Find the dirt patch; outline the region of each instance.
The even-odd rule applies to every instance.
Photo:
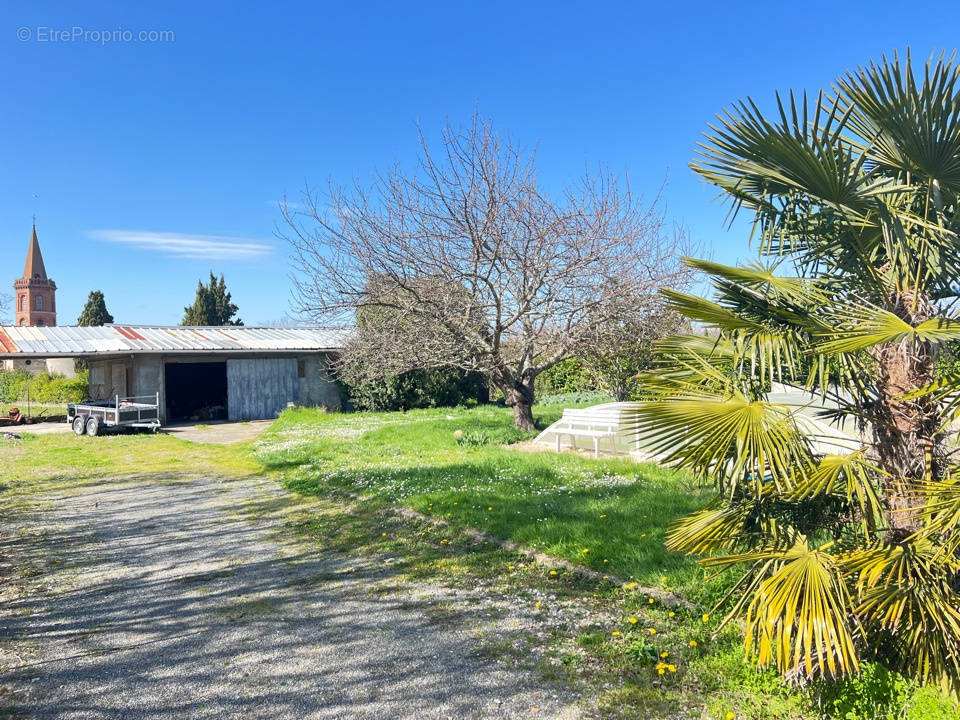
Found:
[[[253,421],[212,421],[205,423],[175,424],[164,426],[162,432],[181,439],[196,443],[217,444],[226,445],[254,439],[272,425],[273,420],[255,420]]]

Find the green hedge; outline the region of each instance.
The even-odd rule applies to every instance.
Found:
[[[543,406],[559,406],[568,407],[586,405],[593,405],[613,402],[613,400],[609,395],[594,391],[580,391],[573,392],[539,395],[536,398],[536,404]]]
[[[351,383],[347,378],[341,378],[345,385],[351,402],[356,410],[377,411],[389,411],[477,404],[487,402],[489,395],[484,377],[478,373],[467,373],[453,369],[438,369],[434,370],[416,370],[385,378]]]
[[[89,384],[87,371],[82,371],[74,378],[67,378],[62,375],[45,371],[34,376],[23,370],[0,371],[0,402],[9,403],[18,403],[25,402],[28,396],[31,401],[43,403],[61,403],[80,402],[88,397]]]
[[[0,371],[0,402],[10,403],[11,402],[18,402],[27,395],[27,389],[33,379],[32,375],[24,370],[14,370],[12,371]]]
[[[555,365],[538,376],[536,380],[535,391],[536,395],[554,395],[594,391],[594,387],[587,376],[587,372],[580,360],[572,357]]]

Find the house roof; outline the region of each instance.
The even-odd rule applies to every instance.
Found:
[[[212,327],[107,325],[96,327],[62,326],[0,326],[0,357],[66,357],[139,354],[253,353],[305,351],[333,351],[342,349],[348,331],[342,328],[274,327]]]
[[[36,232],[35,224],[32,229],[32,232],[25,264],[23,278],[28,279],[38,278],[44,280],[48,280]]]

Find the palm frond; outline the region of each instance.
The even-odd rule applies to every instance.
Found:
[[[745,480],[759,486],[769,479],[778,484],[786,482],[796,466],[810,463],[810,457],[805,438],[796,427],[789,408],[762,400],[750,400],[738,392],[722,395],[689,386],[686,392],[638,404],[624,421],[628,431],[643,439],[653,453],[661,457],[665,463],[690,469],[704,477],[711,478],[732,491]]]
[[[960,467],[955,466],[944,480],[927,482],[917,488],[916,514],[923,520],[923,528],[917,532],[917,538],[935,541],[937,556],[941,558],[954,558],[960,550]]]
[[[725,331],[742,330],[762,331],[766,329],[762,324],[739,316],[734,312],[713,301],[691,294],[667,289],[662,292],[668,300],[671,309],[696,322]]]
[[[825,295],[818,286],[818,282],[807,278],[776,275],[777,265],[768,266],[755,262],[733,266],[726,265],[702,259],[684,258],[684,262],[690,267],[737,285],[752,289],[764,295],[802,305],[806,305],[825,301]]]
[[[770,506],[776,495],[771,484],[764,484],[758,490],[752,485],[746,485],[737,492],[733,500],[729,502],[717,502],[713,506],[674,521],[668,528],[665,545],[672,550],[690,555],[711,555],[721,552],[730,552],[743,547],[758,545],[772,549],[790,547],[797,541],[798,531],[777,517],[776,508]]]
[[[923,682],[952,682],[956,691],[956,679],[960,677],[960,597],[952,588],[950,581],[957,571],[956,564],[943,562],[929,542],[922,540],[914,543],[896,544],[880,544],[852,553],[841,561],[846,570],[856,574],[857,601],[855,611],[865,626],[886,636],[888,642],[876,648],[886,663]]]
[[[878,484],[876,478],[884,474],[882,470],[867,460],[866,451],[861,450],[842,455],[827,455],[821,458],[804,472],[798,472],[790,496],[795,501],[830,494],[845,496],[848,502],[856,504],[860,511],[860,521],[866,538],[871,537],[876,530],[878,519],[883,517],[884,511],[878,491]]]
[[[835,316],[844,319],[844,325],[816,333],[816,351],[827,354],[840,353],[852,353],[883,344],[897,343],[905,339],[911,339],[922,342],[945,343],[960,339],[960,321],[949,318],[931,318],[914,327],[891,311],[865,304],[857,306],[849,304],[833,311]]]
[[[758,666],[775,664],[784,675],[800,668],[808,677],[835,677],[858,671],[859,663],[853,637],[858,629],[851,613],[853,605],[836,559],[823,549],[811,549],[805,541],[799,541],[794,547],[782,552],[768,551],[708,559],[702,562],[707,567],[723,567],[733,564],[765,562],[761,569],[769,575],[759,583],[749,602],[746,613],[746,649],[748,656],[755,652]]]
[[[843,136],[848,110],[820,95],[811,104],[805,94],[799,99],[791,92],[786,101],[778,94],[776,99],[779,118],[777,122],[767,120],[752,99],[740,103],[720,117],[698,149],[699,158],[690,166],[708,180],[722,186],[735,186],[741,194],[740,201],[756,209],[762,208],[766,196],[799,192],[810,196],[831,207],[857,209],[864,206],[864,192],[870,180],[863,168],[863,158],[852,149]]]
[[[838,82],[842,105],[850,110],[850,126],[862,139],[872,159],[886,168],[936,179],[944,187],[960,188],[960,67],[953,64],[953,57],[946,59],[942,54],[935,63],[928,62],[924,69],[922,81],[917,83],[909,51],[902,62],[896,53],[890,61],[885,55],[881,62],[849,73]]]

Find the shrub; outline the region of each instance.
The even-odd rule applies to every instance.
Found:
[[[594,390],[583,364],[577,358],[570,358],[555,365],[538,376],[535,385],[535,395],[548,395],[563,394]]]
[[[415,370],[388,377],[353,381],[348,377],[340,377],[347,389],[349,398],[357,410],[388,411],[463,405],[467,406],[488,401],[488,393],[484,377],[478,373],[467,373],[454,369],[439,369],[435,370]]]
[[[813,689],[817,704],[825,715],[843,720],[950,720],[958,717],[958,708],[954,701],[944,696],[933,686],[919,687],[917,683],[876,663],[863,663],[861,674],[833,683],[817,683]]]
[[[463,433],[456,438],[459,445],[471,447],[477,447],[489,444],[490,438],[488,434],[482,430],[471,430]]]
[[[41,372],[31,381],[31,394],[38,402],[57,403],[79,402],[85,399],[88,393],[88,376],[86,372],[81,372],[74,378],[69,378],[55,373]]]
[[[81,372],[74,378],[67,378],[62,375],[45,371],[33,376],[21,369],[13,371],[0,371],[0,401],[8,403],[21,403],[27,399],[28,393],[31,400],[41,403],[66,403],[83,401],[88,395],[88,372]]]
[[[10,371],[0,371],[0,402],[11,403],[19,402],[26,397],[28,387],[33,377],[25,370],[19,369]]]
[[[910,684],[901,676],[878,665],[864,662],[861,675],[852,675],[845,679],[831,684],[819,685],[819,704],[828,716],[847,720],[892,720],[902,718],[902,709],[905,704]]]
[[[578,405],[592,405],[612,402],[612,398],[602,393],[594,391],[581,391],[577,392],[572,392],[556,394],[548,394],[537,397],[536,401],[538,405],[549,406],[563,406],[568,407]]]

